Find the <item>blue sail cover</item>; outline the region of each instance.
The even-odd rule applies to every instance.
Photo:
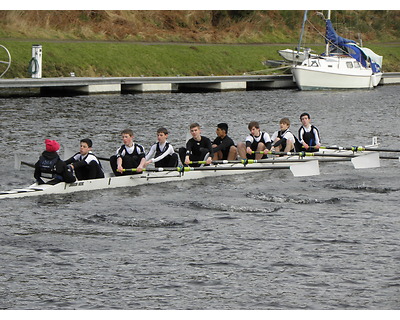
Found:
[[[342,37],[337,34],[333,27],[331,20],[327,19],[326,22],[326,40],[330,42],[339,46],[342,46],[349,43],[357,43],[353,40],[350,40]]]
[[[360,48],[356,43],[356,41],[344,38],[338,35],[334,29],[331,20],[327,19],[326,22],[326,42],[328,42],[344,49],[345,48],[349,55],[361,63],[363,67],[367,67],[367,59],[370,59],[370,66],[373,72],[380,72],[381,66],[375,60],[379,59],[374,59],[367,53],[363,51],[363,48]],[[380,57],[376,55],[372,52],[375,56]],[[371,51],[370,49],[367,50]]]

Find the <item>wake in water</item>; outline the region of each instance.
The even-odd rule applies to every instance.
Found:
[[[342,190],[361,191],[371,193],[380,193],[385,194],[387,193],[399,191],[400,189],[393,188],[387,187],[376,187],[366,186],[364,183],[360,185],[351,185],[345,184],[347,185],[337,184],[328,184],[324,187],[327,188],[338,190]]]
[[[191,202],[190,205],[191,207],[207,210],[212,210],[226,212],[241,212],[246,213],[244,212],[253,213],[272,213],[276,212],[281,209],[280,207],[270,208],[258,208],[251,206],[252,207],[248,206],[228,205],[223,203],[219,204],[210,204],[208,203],[206,204],[198,202]]]
[[[134,219],[128,219],[120,217],[117,214],[113,215],[96,214],[88,217],[81,218],[85,223],[98,224],[102,224],[104,223],[109,224],[126,227],[147,228],[160,228],[177,227],[181,227],[185,225],[185,222],[170,221],[162,220],[154,220],[138,219],[132,218]],[[195,219],[187,222],[194,223],[199,222]]]
[[[336,198],[331,198],[323,200],[314,199],[306,198],[302,199],[291,196],[277,196],[273,195],[273,196],[262,193],[257,194],[249,193],[245,195],[247,196],[246,197],[262,201],[277,203],[282,203],[305,204],[333,204],[340,203],[341,199],[334,197]]]

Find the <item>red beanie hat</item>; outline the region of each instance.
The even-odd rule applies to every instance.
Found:
[[[60,146],[58,142],[54,140],[52,140],[46,139],[45,141],[46,147],[46,151],[51,152],[57,152],[60,148]]]

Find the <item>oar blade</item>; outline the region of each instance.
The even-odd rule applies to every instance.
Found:
[[[17,153],[15,153],[14,156],[14,166],[15,170],[20,170],[21,166],[21,158],[19,154]]]
[[[73,150],[67,146],[65,144],[63,147],[64,151],[63,158],[64,156],[63,160],[66,160],[70,158],[75,154]]]
[[[372,153],[363,154],[359,156],[357,156],[351,159],[351,161],[355,169],[377,168],[381,167],[380,166],[380,160],[379,153],[377,152],[370,152]]]
[[[304,162],[300,163],[297,163],[290,165],[290,169],[293,175],[296,177],[312,176],[319,175],[320,173],[319,165],[319,161],[317,160],[313,160]]]

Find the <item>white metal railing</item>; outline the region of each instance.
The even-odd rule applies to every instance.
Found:
[[[0,74],[0,78],[9,70],[11,63],[11,56],[7,48],[2,45],[0,45],[0,48],[4,50],[6,54],[6,56],[5,60],[1,60],[1,57],[0,59],[0,63],[1,65],[5,65],[5,70]],[[1,54],[0,52],[0,57],[5,54]],[[1,68],[0,71],[1,73]]]

